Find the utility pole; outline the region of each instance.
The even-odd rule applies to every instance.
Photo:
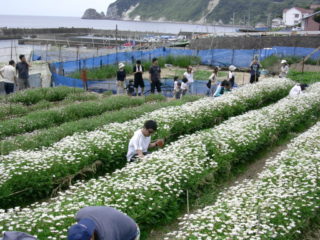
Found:
[[[233,27],[235,24],[235,12],[233,12]]]
[[[248,16],[249,14],[248,19],[248,24],[250,27],[251,15],[251,11],[249,9],[249,13]]]

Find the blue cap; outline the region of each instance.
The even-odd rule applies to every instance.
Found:
[[[69,228],[68,233],[68,240],[90,240],[93,235],[96,228],[96,226],[95,222],[90,219],[82,219],[76,224],[75,224]]]

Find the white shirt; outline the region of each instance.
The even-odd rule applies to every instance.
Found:
[[[209,78],[209,81],[210,79],[212,83],[215,83],[216,81],[216,74],[214,73],[213,72]]]
[[[229,71],[228,78],[231,79],[233,78],[234,74],[233,72]]]
[[[188,83],[186,83],[182,82],[181,87],[182,90],[188,90]]]
[[[0,69],[0,71],[2,74],[4,78],[2,80],[3,82],[10,83],[14,83],[14,80],[16,75],[16,71],[14,67],[10,65],[7,65]]]
[[[283,65],[285,66],[281,66],[280,75],[282,77],[286,77],[289,71],[289,66],[287,65]]]
[[[147,137],[143,135],[142,130],[143,129],[138,129],[134,134],[129,143],[127,156],[127,160],[130,161],[132,157],[136,154],[137,154],[137,150],[141,150],[143,152],[147,152],[148,150],[148,148],[151,142],[151,136]]]
[[[174,81],[174,89],[175,91],[178,90],[178,81]]]
[[[301,93],[302,95],[302,90],[300,86],[299,85],[295,85],[290,91],[289,96],[291,97],[295,97],[300,95]]]
[[[186,72],[184,73],[184,77],[188,79],[188,84],[190,84],[194,82],[193,75],[193,71],[190,73]]]

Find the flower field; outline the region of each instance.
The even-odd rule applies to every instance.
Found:
[[[200,210],[193,214],[184,217],[179,231],[168,234],[168,239],[236,239],[260,240],[265,239],[298,239],[302,229],[319,213],[320,199],[319,200],[320,188],[320,121],[315,126],[292,141],[288,149],[282,152],[275,159],[269,159],[264,170],[259,176],[257,180],[250,180],[229,189],[228,191],[221,193],[215,204]]]
[[[197,188],[203,178],[209,174],[230,171],[237,162],[245,160],[265,147],[272,144],[277,138],[306,121],[316,121],[316,117],[319,113],[320,99],[320,84],[315,84],[302,96],[295,98],[287,97],[272,105],[234,117],[213,128],[202,130],[189,135],[183,135],[163,149],[156,151],[140,162],[130,164],[105,176],[87,181],[80,181],[56,197],[44,202],[35,203],[26,208],[16,207],[0,213],[0,231],[7,230],[19,230],[34,234],[41,239],[65,239],[67,228],[74,223],[74,215],[82,207],[89,205],[105,205],[112,206],[126,213],[137,221],[143,231],[150,226],[154,226],[167,219],[173,219],[183,203],[185,191]],[[227,111],[229,115],[247,111],[249,106],[257,108],[263,102],[261,96],[270,97],[273,87],[279,91],[286,81],[276,79],[241,88],[231,94],[214,100],[204,99],[178,107],[168,108],[159,110],[127,123],[108,125],[98,131],[78,135],[68,138],[71,143],[76,136],[78,140],[77,147],[82,142],[80,136],[86,136],[86,140],[98,138],[102,144],[95,147],[108,146],[108,151],[116,156],[115,152],[122,151],[120,147],[113,149],[108,144],[108,139],[112,139],[114,145],[121,141],[125,143],[132,130],[140,126],[145,119],[156,119],[161,127],[158,136],[182,135],[194,132],[197,126],[210,127],[199,120],[203,118],[212,120],[221,115],[223,109]],[[15,152],[3,157],[2,161],[6,164],[1,166],[1,171],[7,173],[3,182],[3,186],[12,179],[12,173],[6,169],[18,169],[23,177],[29,171],[34,175],[38,174],[36,170],[41,171],[50,171],[50,158],[41,164],[39,159],[42,155],[30,151],[23,153]],[[77,166],[79,162],[70,154],[64,156],[64,165],[59,164],[59,156],[54,157],[59,166],[54,170],[61,170],[67,165]],[[29,163],[27,158],[22,157],[30,153],[35,157]],[[239,112],[234,110],[235,106],[244,106]],[[290,186],[295,188],[300,185],[292,181]],[[175,121],[179,121],[183,127],[177,128]],[[286,217],[279,212],[279,216],[287,221]],[[81,144],[78,152],[86,148]],[[272,168],[276,173],[279,168]],[[297,176],[291,174],[292,180]],[[117,127],[117,131],[112,129],[113,126]],[[305,149],[313,149],[311,145]],[[312,183],[313,178],[306,181]],[[279,81],[285,81],[278,86]],[[165,112],[167,118],[163,118]],[[42,151],[48,151],[54,147]],[[255,91],[259,97],[255,96]]]
[[[1,208],[16,206],[28,199],[37,200],[50,195],[53,189],[67,178],[77,173],[86,167],[98,161],[103,163],[104,172],[109,172],[122,167],[126,164],[125,156],[129,140],[135,130],[141,127],[144,121],[150,119],[156,120],[160,126],[155,137],[165,138],[170,142],[180,136],[210,127],[231,116],[237,115],[249,110],[260,107],[275,101],[285,96],[294,83],[287,79],[277,80],[270,79],[254,85],[250,85],[237,89],[232,93],[216,99],[206,98],[180,106],[163,108],[146,114],[139,118],[122,123],[114,123],[108,124],[95,131],[79,133],[67,137],[49,147],[31,151],[15,151],[0,157],[0,170],[2,174],[0,181],[0,204]]]

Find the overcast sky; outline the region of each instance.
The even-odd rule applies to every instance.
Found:
[[[105,13],[109,4],[116,0],[49,0],[0,0],[2,3],[0,9],[0,15],[29,15],[52,16],[71,16],[80,17],[84,12],[87,8],[95,8],[99,12],[104,11]]]

